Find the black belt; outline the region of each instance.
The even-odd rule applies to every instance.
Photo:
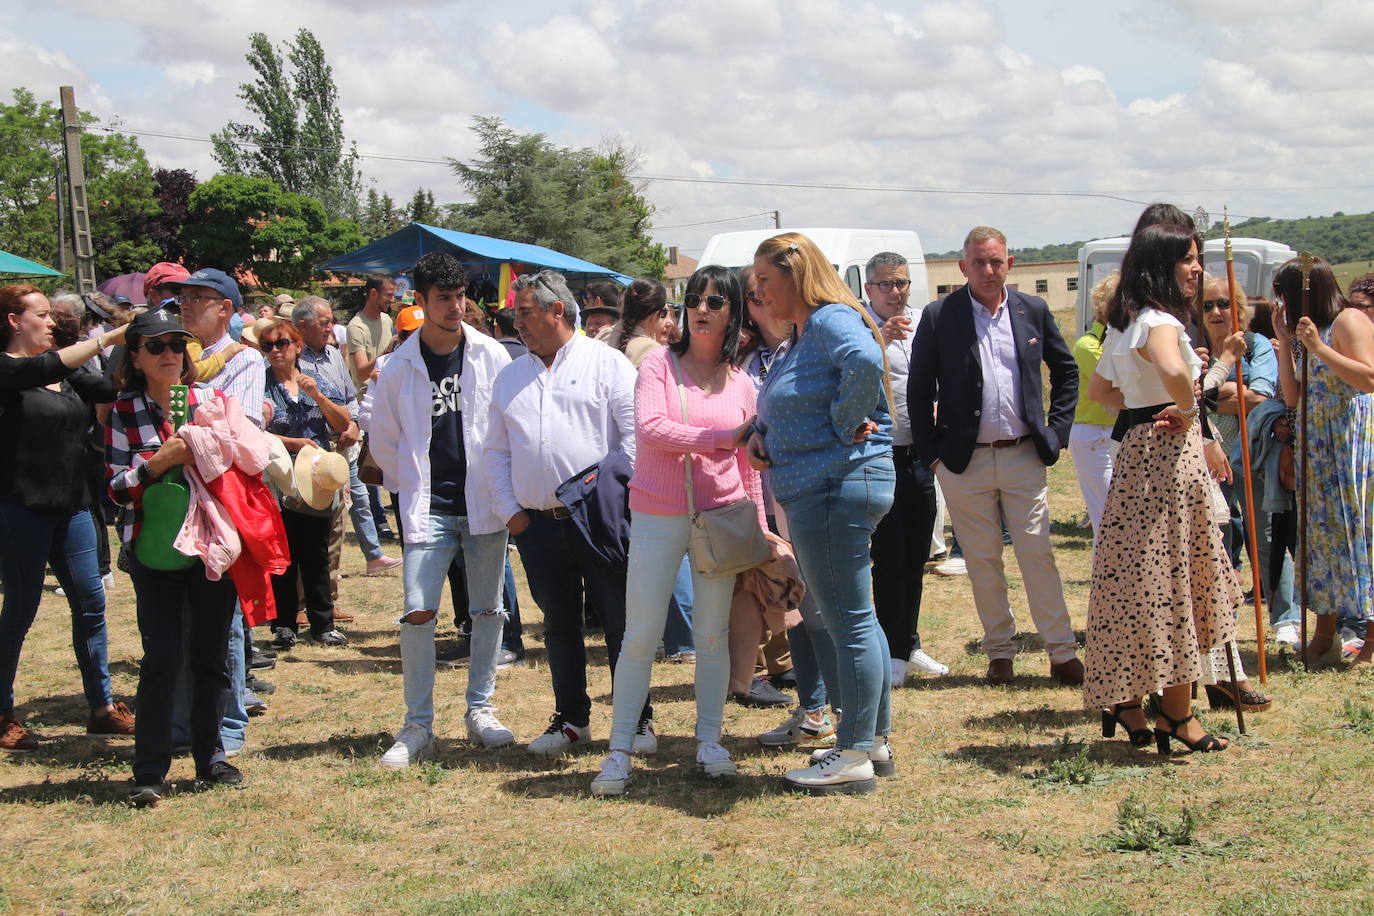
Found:
[[[563,520],[571,518],[572,514],[570,510],[565,507],[560,506],[553,509],[541,509],[525,508],[522,510],[531,515],[535,515],[557,520]]]
[[[1154,422],[1156,415],[1166,408],[1176,406],[1175,402],[1166,402],[1156,405],[1137,408],[1125,408],[1120,410],[1112,431],[1111,438],[1119,442],[1123,441],[1126,434],[1133,427],[1146,423]],[[1213,438],[1210,430],[1205,423],[1205,413],[1200,412],[1198,419],[1203,423],[1202,430],[1204,438],[1209,440]]]
[[[1030,435],[1024,435],[1016,438],[1000,440],[988,443],[978,442],[974,443],[974,448],[986,448],[1001,449],[1015,446],[1029,439]]]

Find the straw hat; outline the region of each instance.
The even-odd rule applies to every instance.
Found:
[[[261,335],[272,328],[290,323],[289,318],[277,317],[257,318],[251,326],[246,326],[241,333],[241,341],[256,348],[260,348],[259,340]]]
[[[348,486],[350,481],[349,464],[342,454],[335,452],[327,452],[312,444],[308,444],[301,449],[297,456],[294,467],[294,477],[296,488],[303,502],[316,510],[329,509],[336,492]]]

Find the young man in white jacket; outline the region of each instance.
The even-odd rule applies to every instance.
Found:
[[[368,432],[371,451],[388,489],[399,494],[404,540],[404,611],[399,620],[406,722],[381,760],[382,766],[401,769],[429,755],[433,740],[433,692],[435,673],[435,621],[448,566],[460,551],[466,573],[472,629],[465,720],[469,739],[494,749],[512,744],[515,736],[498,721],[492,703],[498,654],[507,613],[501,601],[508,530],[495,511],[483,460],[493,380],[510,359],[503,345],[463,323],[468,275],[452,254],[433,252],[422,256],[414,268],[415,301],[426,311],[421,329],[394,351],[372,389]]]

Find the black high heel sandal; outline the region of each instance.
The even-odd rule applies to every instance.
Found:
[[[1156,714],[1167,721],[1171,727],[1167,730],[1156,727],[1154,731],[1158,754],[1162,756],[1170,755],[1170,738],[1178,741],[1194,753],[1220,752],[1226,749],[1229,745],[1222,742],[1210,733],[1206,734],[1196,742],[1191,742],[1177,734],[1180,728],[1195,717],[1192,713],[1180,720],[1176,720],[1163,711],[1162,707],[1155,710]]]
[[[1236,705],[1238,699],[1242,709],[1247,712],[1267,711],[1272,705],[1272,698],[1255,690],[1239,690],[1234,682],[1226,681],[1219,681],[1214,684],[1204,685],[1211,709],[1232,708]]]
[[[1114,738],[1118,724],[1128,732],[1129,741],[1134,747],[1141,748],[1147,747],[1151,740],[1151,730],[1147,727],[1132,729],[1126,721],[1121,717],[1121,713],[1132,708],[1143,710],[1139,704],[1122,703],[1117,704],[1109,709],[1102,710],[1101,717],[1103,738]]]

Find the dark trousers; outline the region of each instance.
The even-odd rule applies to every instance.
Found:
[[[144,654],[140,664],[133,772],[136,784],[157,784],[165,778],[171,763],[174,686],[183,652],[183,602],[189,608],[185,649],[191,677],[190,740],[197,773],[205,771],[213,762],[225,760],[219,727],[228,704],[231,685],[225,648],[237,596],[232,582],[227,576],[215,582],[207,580],[201,563],[177,572],[152,571],[139,563],[130,550],[131,576],[135,592],[137,618]]]
[[[601,616],[612,676],[618,659],[625,626],[626,573],[607,569],[598,562],[570,519],[557,520],[532,513],[529,528],[513,539],[519,551],[531,593],[544,616],[544,638],[555,697],[556,709],[570,724],[584,728],[589,723],[591,704],[586,688],[586,656],[583,626],[583,603],[579,580],[585,581],[587,592]],[[652,709],[646,700],[642,716],[651,717]]]
[[[283,574],[273,578],[272,583],[277,612],[275,627],[285,627],[293,632],[297,631],[297,580],[300,580],[311,634],[318,635],[334,629],[334,610],[330,585],[329,536],[333,521],[332,514],[319,516],[283,508],[281,512],[292,563]]]
[[[910,446],[895,446],[893,457],[896,474],[894,500],[891,510],[878,524],[871,538],[872,578],[873,597],[878,620],[887,640],[890,658],[904,660],[921,645],[918,628],[923,588],[924,565],[929,558],[931,538],[937,511],[935,479],[933,472],[921,463]]]

